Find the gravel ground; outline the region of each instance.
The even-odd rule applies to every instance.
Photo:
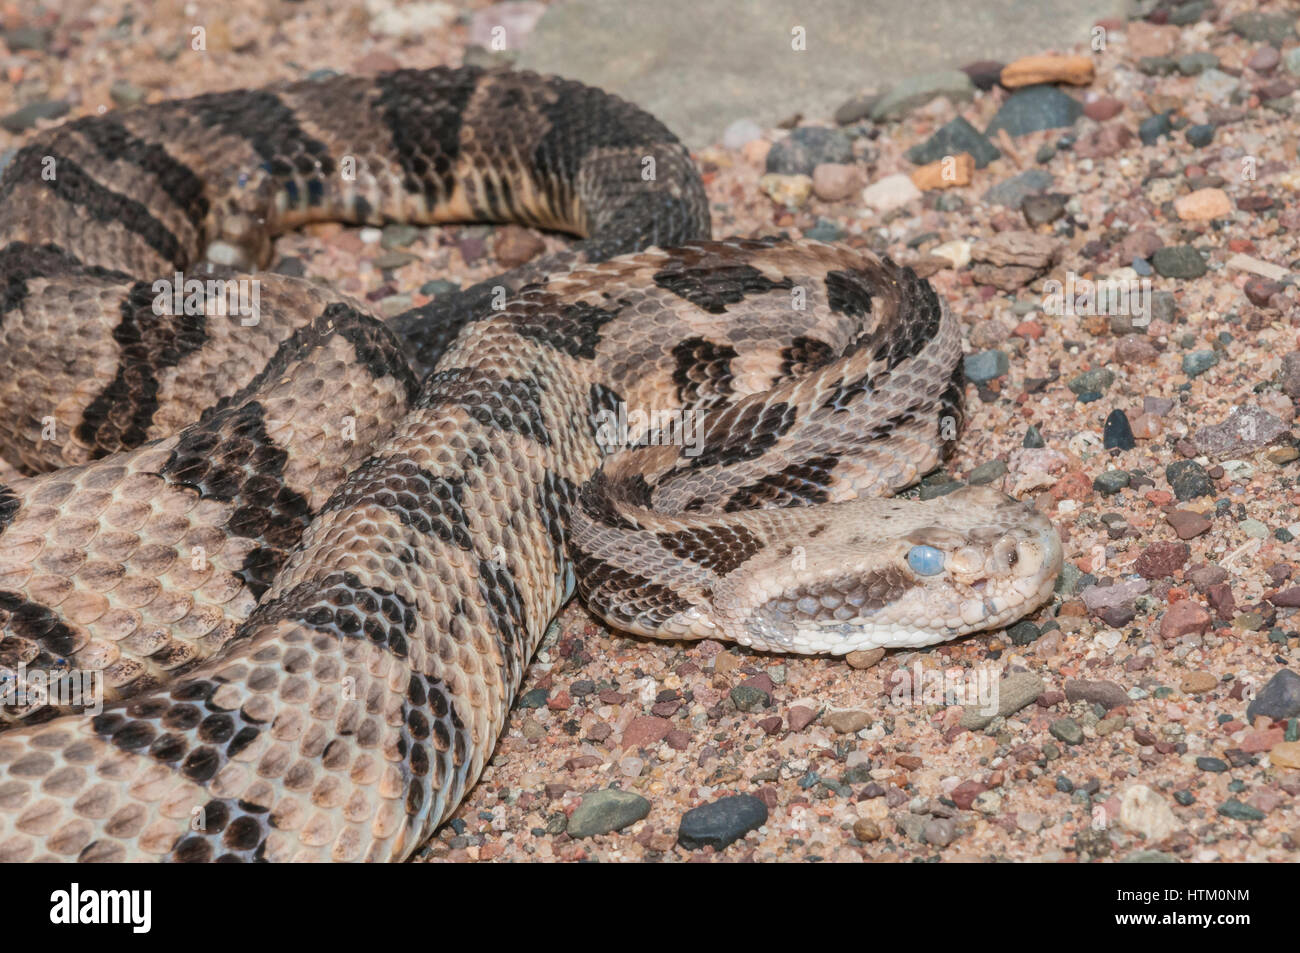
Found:
[[[1300,392],[1296,97],[1300,68],[1295,6],[1215,0],[1146,3],[1145,20],[1104,22],[1063,58],[909,78],[883,98],[868,91],[830,117],[798,117],[778,131],[739,121],[698,157],[715,208],[714,234],[797,233],[882,250],[926,273],[966,325],[969,421],[955,457],[919,489],[927,497],[964,482],[993,482],[1052,515],[1065,543],[1067,565],[1056,600],[1013,629],[923,651],[839,660],[768,656],[714,643],[654,643],[612,632],[571,605],[546,638],[491,765],[467,802],[420,856],[432,860],[1288,860],[1300,846],[1300,676],[1296,676],[1300,509],[1295,414]],[[219,18],[177,2],[159,2],[145,18],[112,0],[48,8],[0,5],[0,154],[52,116],[305,75],[318,67],[368,71],[490,58],[474,48],[504,16],[520,36],[541,4],[450,5],[227,3]],[[320,277],[392,314],[441,291],[440,280],[470,281],[563,240],[512,227],[358,230],[324,226],[281,240],[276,268]],[[1089,301],[1087,281],[1139,282],[1149,308],[1137,316]],[[998,681],[999,713],[981,717],[968,688]],[[1015,94],[1003,86],[1026,78],[1050,81]],[[194,26],[206,27],[204,52],[190,49]]]

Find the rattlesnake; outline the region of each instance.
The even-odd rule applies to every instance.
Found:
[[[588,608],[623,630],[664,638],[718,638],[772,651],[839,654],[871,646],[926,645],[1014,620],[1045,600],[1062,559],[1047,519],[991,488],[970,487],[931,502],[886,498],[937,465],[961,424],[960,328],[929,286],[907,269],[855,248],[772,238],[711,241],[704,189],[685,149],[654,119],[606,93],[559,79],[465,68],[344,77],[167,102],[67,123],[19,150],[0,181],[0,447],[24,477],[0,489],[0,660],[8,688],[87,671],[103,678],[103,711],[62,693],[5,706],[0,745],[0,859],[378,860],[407,858],[454,809],[482,771],[547,624],[577,586]],[[583,235],[572,248],[381,323],[344,296],[299,278],[259,272],[256,318],[220,310],[237,268],[267,265],[273,235],[307,221],[509,220]]]

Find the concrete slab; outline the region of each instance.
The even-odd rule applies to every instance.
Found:
[[[718,141],[729,122],[749,116],[767,127],[796,113],[827,117],[849,96],[886,86],[917,73],[956,67],[982,58],[1003,60],[1088,40],[1090,27],[1100,18],[1123,15],[1127,0],[948,0],[650,0],[637,3],[606,0],[557,0],[540,19],[516,65],[577,79],[629,98],[659,117],[692,148]],[[804,50],[794,49],[795,28],[803,28]]]

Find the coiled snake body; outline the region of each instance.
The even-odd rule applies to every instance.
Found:
[[[1014,620],[1047,598],[1062,555],[1048,521],[996,491],[973,487],[927,503],[883,499],[937,465],[961,418],[959,327],[926,283],[888,261],[845,247],[770,239],[709,242],[705,193],[685,151],[652,117],[598,90],[533,74],[434,69],[211,95],[71,122],[19,150],[0,182],[0,448],[23,477],[0,489],[0,689],[64,684],[77,672],[103,680],[103,711],[59,691],[4,705],[0,742],[0,860],[382,860],[408,857],[455,808],[486,764],[537,642],[576,584],[590,610],[624,630],[665,638],[719,638],[773,651],[839,653],[872,646],[925,645]],[[274,234],[311,220],[427,222],[511,219],[584,236],[575,246],[381,324],[339,294],[292,277],[258,273],[259,313],[229,314],[220,307],[238,268],[266,265]]]

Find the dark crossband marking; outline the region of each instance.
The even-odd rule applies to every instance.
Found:
[[[34,278],[60,276],[85,276],[99,280],[130,282],[131,278],[124,273],[100,267],[85,267],[75,258],[53,244],[38,246],[23,242],[12,242],[0,249],[0,329],[7,314],[21,307],[28,295],[27,282]]]
[[[736,525],[685,529],[672,533],[658,533],[657,538],[659,543],[676,556],[690,561],[721,576],[725,576],[743,564],[764,546],[761,540],[742,526]]]
[[[60,200],[83,211],[96,221],[105,225],[116,225],[136,235],[164,260],[177,267],[183,267],[189,256],[181,246],[177,237],[140,202],[101,185],[79,164],[70,158],[49,151],[47,146],[31,145],[19,151],[5,171],[5,188],[0,190],[0,195],[8,195],[19,183],[36,184],[48,189]],[[48,157],[57,173],[52,179],[45,179],[42,175]]]
[[[464,763],[469,747],[468,732],[460,716],[451,694],[443,682],[413,671],[401,710],[402,725],[397,747],[409,775],[405,808],[409,818],[416,819],[422,817],[434,792],[446,789],[455,778],[457,767]]]
[[[0,484],[0,535],[2,535],[7,527],[13,520],[21,508],[22,504],[20,497],[13,493],[12,488],[4,484]]]
[[[884,358],[888,370],[892,370],[904,361],[915,357],[938,332],[942,316],[942,308],[936,293],[928,282],[919,278],[909,266],[900,269],[898,283],[900,292],[899,313],[902,318],[897,329],[876,352],[877,359]]]
[[[288,621],[341,639],[364,638],[401,658],[407,657],[409,634],[416,631],[416,614],[414,605],[399,593],[365,584],[356,574],[349,571],[337,571],[317,580],[310,580],[300,583],[273,601],[259,605],[245,624],[245,629]]]
[[[824,280],[829,306],[832,311],[854,317],[864,317],[872,313],[872,292],[873,282],[868,276],[858,270],[836,270],[827,273]]]
[[[499,680],[504,689],[508,703],[513,704],[513,696],[520,683],[523,668],[528,660],[529,629],[524,608],[524,601],[509,566],[489,560],[480,560],[478,567],[478,585],[480,595],[487,609],[488,621],[495,636],[504,664],[499,674]]]
[[[584,599],[592,611],[625,626],[638,622],[653,629],[673,616],[690,608],[691,603],[679,596],[669,587],[653,582],[645,577],[606,562],[594,555],[574,548],[573,556],[577,575]]]
[[[404,174],[403,187],[410,194],[423,194],[432,205],[445,201],[455,192],[457,163],[461,152],[461,133],[466,109],[482,73],[477,69],[459,70],[433,69],[425,71],[401,70],[381,75],[377,80],[379,91],[376,104],[391,137],[396,155]]]
[[[738,356],[735,348],[726,344],[721,344],[698,337],[683,340],[673,347],[674,368],[673,379],[681,404],[688,407],[701,404],[703,409],[733,393],[733,376],[731,363]]]
[[[833,456],[821,456],[792,464],[775,473],[766,475],[754,482],[743,486],[733,493],[724,506],[726,513],[753,509],[805,505],[828,502],[829,498],[828,490],[838,459]]]
[[[12,666],[25,661],[33,668],[52,668],[78,651],[88,642],[88,635],[74,631],[48,606],[28,600],[18,592],[0,590],[0,633],[4,634],[0,642],[0,664]],[[25,642],[40,647],[41,653],[37,659],[22,658]]]
[[[623,487],[610,481],[603,470],[597,470],[580,490],[578,503],[584,515],[597,524],[624,530],[637,530],[639,526],[620,513],[615,504],[613,494]]]
[[[716,465],[726,466],[760,457],[782,436],[794,426],[797,417],[795,407],[785,402],[766,404],[751,401],[737,413],[727,413],[715,424],[710,426],[700,453],[694,457],[688,457],[687,468],[694,469]]]
[[[551,443],[541,406],[541,388],[536,380],[494,377],[477,368],[452,368],[433,373],[426,380],[416,406],[420,409],[458,407],[483,426],[518,433],[549,447]]]
[[[600,329],[618,315],[627,303],[619,300],[613,308],[604,308],[583,302],[575,302],[556,307],[530,307],[522,313],[512,313],[512,324],[517,333],[578,359],[594,360],[596,347],[600,341]]]
[[[233,535],[258,540],[260,544],[248,553],[238,573],[256,599],[261,597],[313,516],[306,497],[283,484],[283,476],[288,454],[267,435],[262,404],[252,400],[240,406],[221,410],[199,427],[192,428],[184,433],[159,473],[174,483],[196,488],[201,499],[213,499],[234,505],[225,528]]]
[[[118,370],[113,381],[87,406],[75,431],[76,439],[91,449],[92,458],[99,458],[121,449],[129,449],[144,443],[159,403],[160,374],[200,349],[207,341],[206,314],[159,315],[154,312],[154,293],[150,283],[141,281],[133,285],[120,306],[120,319],[112,335],[120,350]]]
[[[82,136],[101,156],[112,162],[121,161],[129,163],[154,179],[173,203],[197,229],[201,228],[210,208],[203,181],[187,166],[172,157],[160,144],[143,140],[129,132],[124,126],[111,116],[87,117],[70,124],[68,128]]]
[[[794,285],[789,277],[774,282],[751,265],[718,265],[705,268],[672,268],[659,271],[652,278],[655,284],[712,314],[725,314],[728,305],[737,304],[749,297],[768,293],[774,290],[790,290]]]
[[[365,461],[334,492],[322,508],[322,513],[373,505],[393,515],[404,525],[422,534],[435,536],[442,541],[468,552],[473,549],[467,513],[464,508],[462,479],[433,475],[408,458],[374,457]]]
[[[781,381],[800,376],[827,364],[834,359],[835,353],[829,344],[814,338],[800,336],[793,339],[792,343],[781,351],[782,364],[775,381]]]
[[[547,469],[536,489],[535,496],[535,506],[547,532],[561,558],[565,555],[568,535],[567,529],[570,510],[578,500],[579,490],[572,481]]]
[[[279,179],[296,175],[305,177],[328,176],[335,172],[335,162],[325,144],[306,133],[298,123],[295,112],[276,93],[266,90],[238,90],[201,95],[187,101],[186,106],[204,126],[221,130],[225,134],[243,139],[261,158],[265,169]]]

